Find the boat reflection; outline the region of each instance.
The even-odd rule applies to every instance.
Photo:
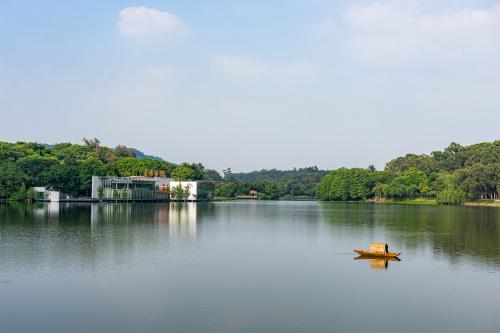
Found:
[[[370,260],[370,268],[372,269],[383,270],[387,270],[388,268],[388,262],[391,261],[402,261],[398,258],[382,258],[384,259],[374,257],[372,256],[365,256],[361,255],[353,259],[358,260]]]

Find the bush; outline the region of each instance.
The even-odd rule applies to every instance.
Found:
[[[437,198],[436,198],[438,203],[440,204],[449,205],[462,205],[464,202],[465,198],[465,194],[462,190],[450,187],[438,193]]]
[[[23,183],[20,187],[18,191],[14,192],[10,197],[9,200],[12,201],[21,201],[26,200],[27,196],[27,193],[25,184]]]

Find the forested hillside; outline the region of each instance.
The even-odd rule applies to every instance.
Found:
[[[220,197],[231,198],[241,195],[247,195],[251,189],[257,190],[259,198],[264,199],[313,199],[316,194],[316,186],[329,171],[320,170],[315,166],[311,167],[289,170],[265,169],[258,171],[254,171],[247,173],[232,173],[230,169],[224,170],[224,181],[218,184],[216,190],[216,196]]]
[[[288,178],[293,178],[308,177],[312,176],[321,178],[329,172],[325,170],[320,170],[315,166],[311,167],[288,170],[267,169],[263,169],[259,171],[253,171],[246,173],[232,173],[230,169],[224,170],[224,179],[230,181],[249,182],[253,183],[261,181],[279,181],[284,180]]]
[[[343,168],[332,171],[322,179],[317,190],[317,197],[322,200],[363,200],[373,198],[386,198],[399,200],[419,198],[436,198],[439,203],[448,204],[460,204],[466,199],[495,199],[499,197],[500,187],[500,141],[475,144],[464,147],[456,143],[452,143],[442,151],[435,151],[428,155],[424,154],[420,155],[410,154],[392,160],[387,163],[384,171],[357,168],[349,169]]]
[[[14,143],[0,142],[0,199],[22,200],[29,196],[29,188],[33,186],[45,186],[60,190],[75,195],[89,195],[91,188],[91,175],[128,176],[136,175],[159,176],[170,176],[180,180],[211,179],[216,176],[213,170],[205,170],[202,164],[190,164],[184,163],[180,165],[164,161],[158,158],[137,158],[135,149],[120,145],[114,148],[109,148],[101,145],[98,139],[84,139],[82,145],[67,143],[51,145],[21,142]]]
[[[463,146],[453,143],[443,150],[421,155],[411,154],[393,159],[386,164],[384,171],[378,171],[373,168],[341,168],[330,172],[313,167],[289,170],[263,170],[246,173],[232,173],[230,169],[225,170],[223,179],[216,170],[205,169],[203,165],[183,163],[179,165],[154,157],[137,156],[137,150],[120,145],[114,148],[102,146],[98,139],[84,139],[82,145],[66,143],[51,145],[21,142],[13,143],[0,142],[0,199],[22,200],[29,196],[29,188],[33,186],[46,186],[76,195],[89,195],[92,175],[127,176],[137,175],[158,176],[167,176],[180,180],[197,180],[202,179],[218,181],[215,196],[230,198],[247,194],[252,189],[257,190],[260,199],[296,199],[317,198],[321,200],[381,200],[385,199],[400,200],[420,198],[432,198],[443,204],[459,204],[468,199],[495,199],[499,197],[500,187],[500,141]]]

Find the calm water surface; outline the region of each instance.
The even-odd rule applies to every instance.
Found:
[[[0,204],[0,332],[352,332],[500,332],[500,208],[448,207],[302,202],[221,202],[217,203],[101,205],[52,204],[22,205]],[[351,249],[367,247],[371,241],[387,241],[392,249],[403,253],[399,262],[355,260]]]

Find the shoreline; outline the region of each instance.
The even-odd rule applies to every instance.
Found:
[[[279,201],[300,202],[313,201],[317,202],[346,203],[356,203],[379,204],[390,204],[413,205],[447,206],[450,205],[442,205],[438,204],[436,199],[431,199],[419,198],[411,200],[402,200],[398,201],[394,200],[382,200],[374,201],[376,200],[354,201],[324,201],[311,198],[311,199],[248,199],[249,200],[232,198],[215,198],[211,201],[202,201],[205,202],[234,202],[257,201]],[[489,207],[500,208],[500,200],[486,199],[480,199],[482,200],[467,201],[460,205],[456,205],[455,207],[465,206],[472,207]],[[70,204],[72,203],[99,204],[134,203],[134,202],[107,202],[92,201],[61,201],[57,203]],[[26,202],[22,201],[0,200],[0,204],[15,203],[33,204],[36,203],[47,203],[47,201],[40,201]],[[176,200],[170,201],[135,202],[136,203],[155,203],[180,202]],[[188,202],[197,202],[195,201],[185,201]]]

